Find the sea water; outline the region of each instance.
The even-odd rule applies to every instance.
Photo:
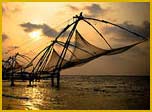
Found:
[[[29,82],[25,81],[19,81],[15,82],[15,86],[14,87],[10,87],[10,82],[8,81],[3,81],[2,94],[3,92],[2,101],[2,109],[5,110],[14,110],[18,109],[25,110],[51,110],[53,109],[58,110],[62,109],[67,110],[72,109],[76,110],[81,109],[81,110],[85,109],[90,110],[102,110],[111,109],[109,110],[118,109],[128,110],[133,109],[139,110],[142,109],[150,109],[150,77],[148,76],[92,76],[84,76],[71,75],[67,76],[61,76],[60,89],[52,88],[51,85],[51,81],[49,80],[42,80],[39,82],[35,82],[35,86],[31,87],[27,86]]]

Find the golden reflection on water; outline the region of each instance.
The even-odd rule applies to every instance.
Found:
[[[131,109],[135,110],[142,109],[142,110],[149,109],[149,102],[145,102],[143,101],[148,101],[149,97],[149,77],[136,77],[130,76],[132,77],[109,76],[100,77],[98,76],[91,77],[93,76],[84,76],[86,77],[78,76],[66,76],[60,81],[62,81],[62,85],[59,91],[50,87],[50,82],[48,81],[42,81],[36,84],[37,86],[30,87],[24,86],[28,84],[27,82],[15,82],[16,86],[15,87],[11,87],[9,86],[10,82],[3,82],[3,94],[6,96],[3,96],[3,101],[2,105],[4,110],[59,110],[71,110],[69,109],[74,110],[72,109],[79,110],[99,110],[103,109],[105,110],[109,109],[113,110],[120,109],[118,110],[127,109],[125,110]]]
[[[24,102],[26,107],[26,110],[39,110],[40,109],[38,105],[39,103],[40,105],[43,104],[44,95],[40,93],[42,92],[39,91],[39,88],[35,87],[34,88],[32,87],[33,88],[29,88],[25,91],[25,95],[29,95],[27,96],[31,99],[29,100]]]
[[[28,101],[26,102],[25,103],[26,107],[25,110],[39,110],[39,108],[37,108],[31,103],[33,102]]]

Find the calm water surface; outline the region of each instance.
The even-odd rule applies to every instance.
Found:
[[[149,109],[150,107],[150,80],[148,76],[92,76],[61,76],[61,86],[59,90],[51,88],[50,82],[49,80],[45,80],[38,82],[34,83],[38,86],[32,87],[28,87],[28,82],[15,82],[16,86],[15,87],[11,87],[9,86],[10,82],[6,81],[3,81],[3,86],[2,90],[3,94],[2,101],[2,106],[3,110],[12,110],[16,109],[27,110],[39,110],[62,109],[93,109],[97,110],[108,109]]]

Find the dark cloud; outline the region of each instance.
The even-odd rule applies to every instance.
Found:
[[[71,5],[67,5],[67,8],[68,6],[71,10],[75,11],[79,11],[79,8]]]
[[[81,12],[82,11],[86,13],[84,14],[88,17],[97,17],[102,15],[105,14],[106,10],[107,12],[107,9],[103,9],[99,4],[93,4],[89,6],[79,7],[74,6],[70,5],[67,5],[67,7],[71,9],[73,11],[77,11]]]
[[[41,25],[33,24],[29,22],[27,23],[20,24],[20,26],[25,28],[24,31],[27,32],[31,32],[37,29],[41,29],[43,27]]]
[[[121,24],[118,24],[118,25],[128,29],[137,33],[144,36],[144,37],[149,38],[150,36],[150,23],[148,21],[144,21],[140,26],[132,24],[128,22],[125,22]],[[105,33],[109,34],[112,33],[117,35],[121,37],[124,37],[119,39],[117,37],[117,41],[126,41],[126,38],[130,38],[131,37],[132,38],[133,37],[137,38],[138,37],[130,33],[128,33],[128,32],[118,28],[114,26],[110,27],[108,27],[105,29]]]
[[[39,24],[33,24],[29,22],[28,23],[20,24],[21,27],[23,27],[25,32],[31,32],[35,30],[40,29],[42,30],[43,34],[49,37],[55,37],[58,33],[56,30],[50,27],[46,24],[41,24],[43,25]]]
[[[150,36],[150,23],[148,21],[144,21],[141,26],[136,25],[126,22],[122,23],[124,24],[119,24],[122,26],[133,31],[137,32],[142,35],[149,38]]]
[[[100,5],[96,4],[92,4],[91,6],[87,6],[83,8],[85,9],[90,13],[86,16],[95,17],[96,17],[105,13],[106,11],[106,9],[103,9]]]
[[[44,35],[53,37],[57,36],[58,32],[54,29],[45,24],[43,24],[42,29],[42,30],[44,34]]]
[[[46,24],[41,24],[43,25],[39,24],[33,24],[29,22],[27,23],[20,24],[21,27],[23,27],[25,32],[31,32],[35,30],[41,29],[44,35],[50,37],[55,37],[61,32],[57,32],[57,31]],[[68,36],[70,32],[68,29],[66,32],[63,32],[65,33],[61,36]]]
[[[2,34],[2,41],[4,41],[9,38],[6,34]]]

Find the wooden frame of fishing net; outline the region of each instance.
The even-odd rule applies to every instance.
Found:
[[[88,62],[101,56],[112,55],[121,53],[133,47],[134,46],[147,40],[145,37],[135,32],[131,31],[128,29],[113,23],[103,20],[96,19],[88,17],[84,17],[81,11],[80,15],[77,15],[73,17],[73,21],[64,28],[51,43],[51,44],[46,47],[39,53],[36,56],[31,62],[33,63],[37,58],[38,60],[33,68],[31,72],[32,73],[31,77],[34,77],[31,79],[35,79],[40,78],[38,79],[47,78],[51,78],[52,80],[52,86],[54,86],[54,78],[57,78],[57,87],[59,87],[60,77],[60,71],[63,69],[72,67],[79,66]],[[101,33],[103,30],[100,31],[101,26],[97,29],[96,26],[97,22],[104,24],[109,24],[125,31],[134,35],[138,37],[141,37],[140,41],[137,41],[131,44],[127,45],[122,45],[124,46],[114,48],[110,43],[109,40],[107,42],[107,37],[106,39],[102,33]],[[89,31],[97,34],[99,38],[98,39],[102,40],[102,44],[100,45],[104,45],[105,48],[98,47],[87,40],[86,36],[82,36],[79,31],[80,30],[84,30],[84,28],[87,32],[87,34],[84,34],[90,36]],[[86,29],[84,24],[88,25],[91,27],[92,31]],[[92,21],[96,22],[95,25],[91,23]],[[81,22],[85,23],[81,25],[80,26]],[[97,38],[95,35],[93,38]],[[31,80],[30,83],[31,85]]]

